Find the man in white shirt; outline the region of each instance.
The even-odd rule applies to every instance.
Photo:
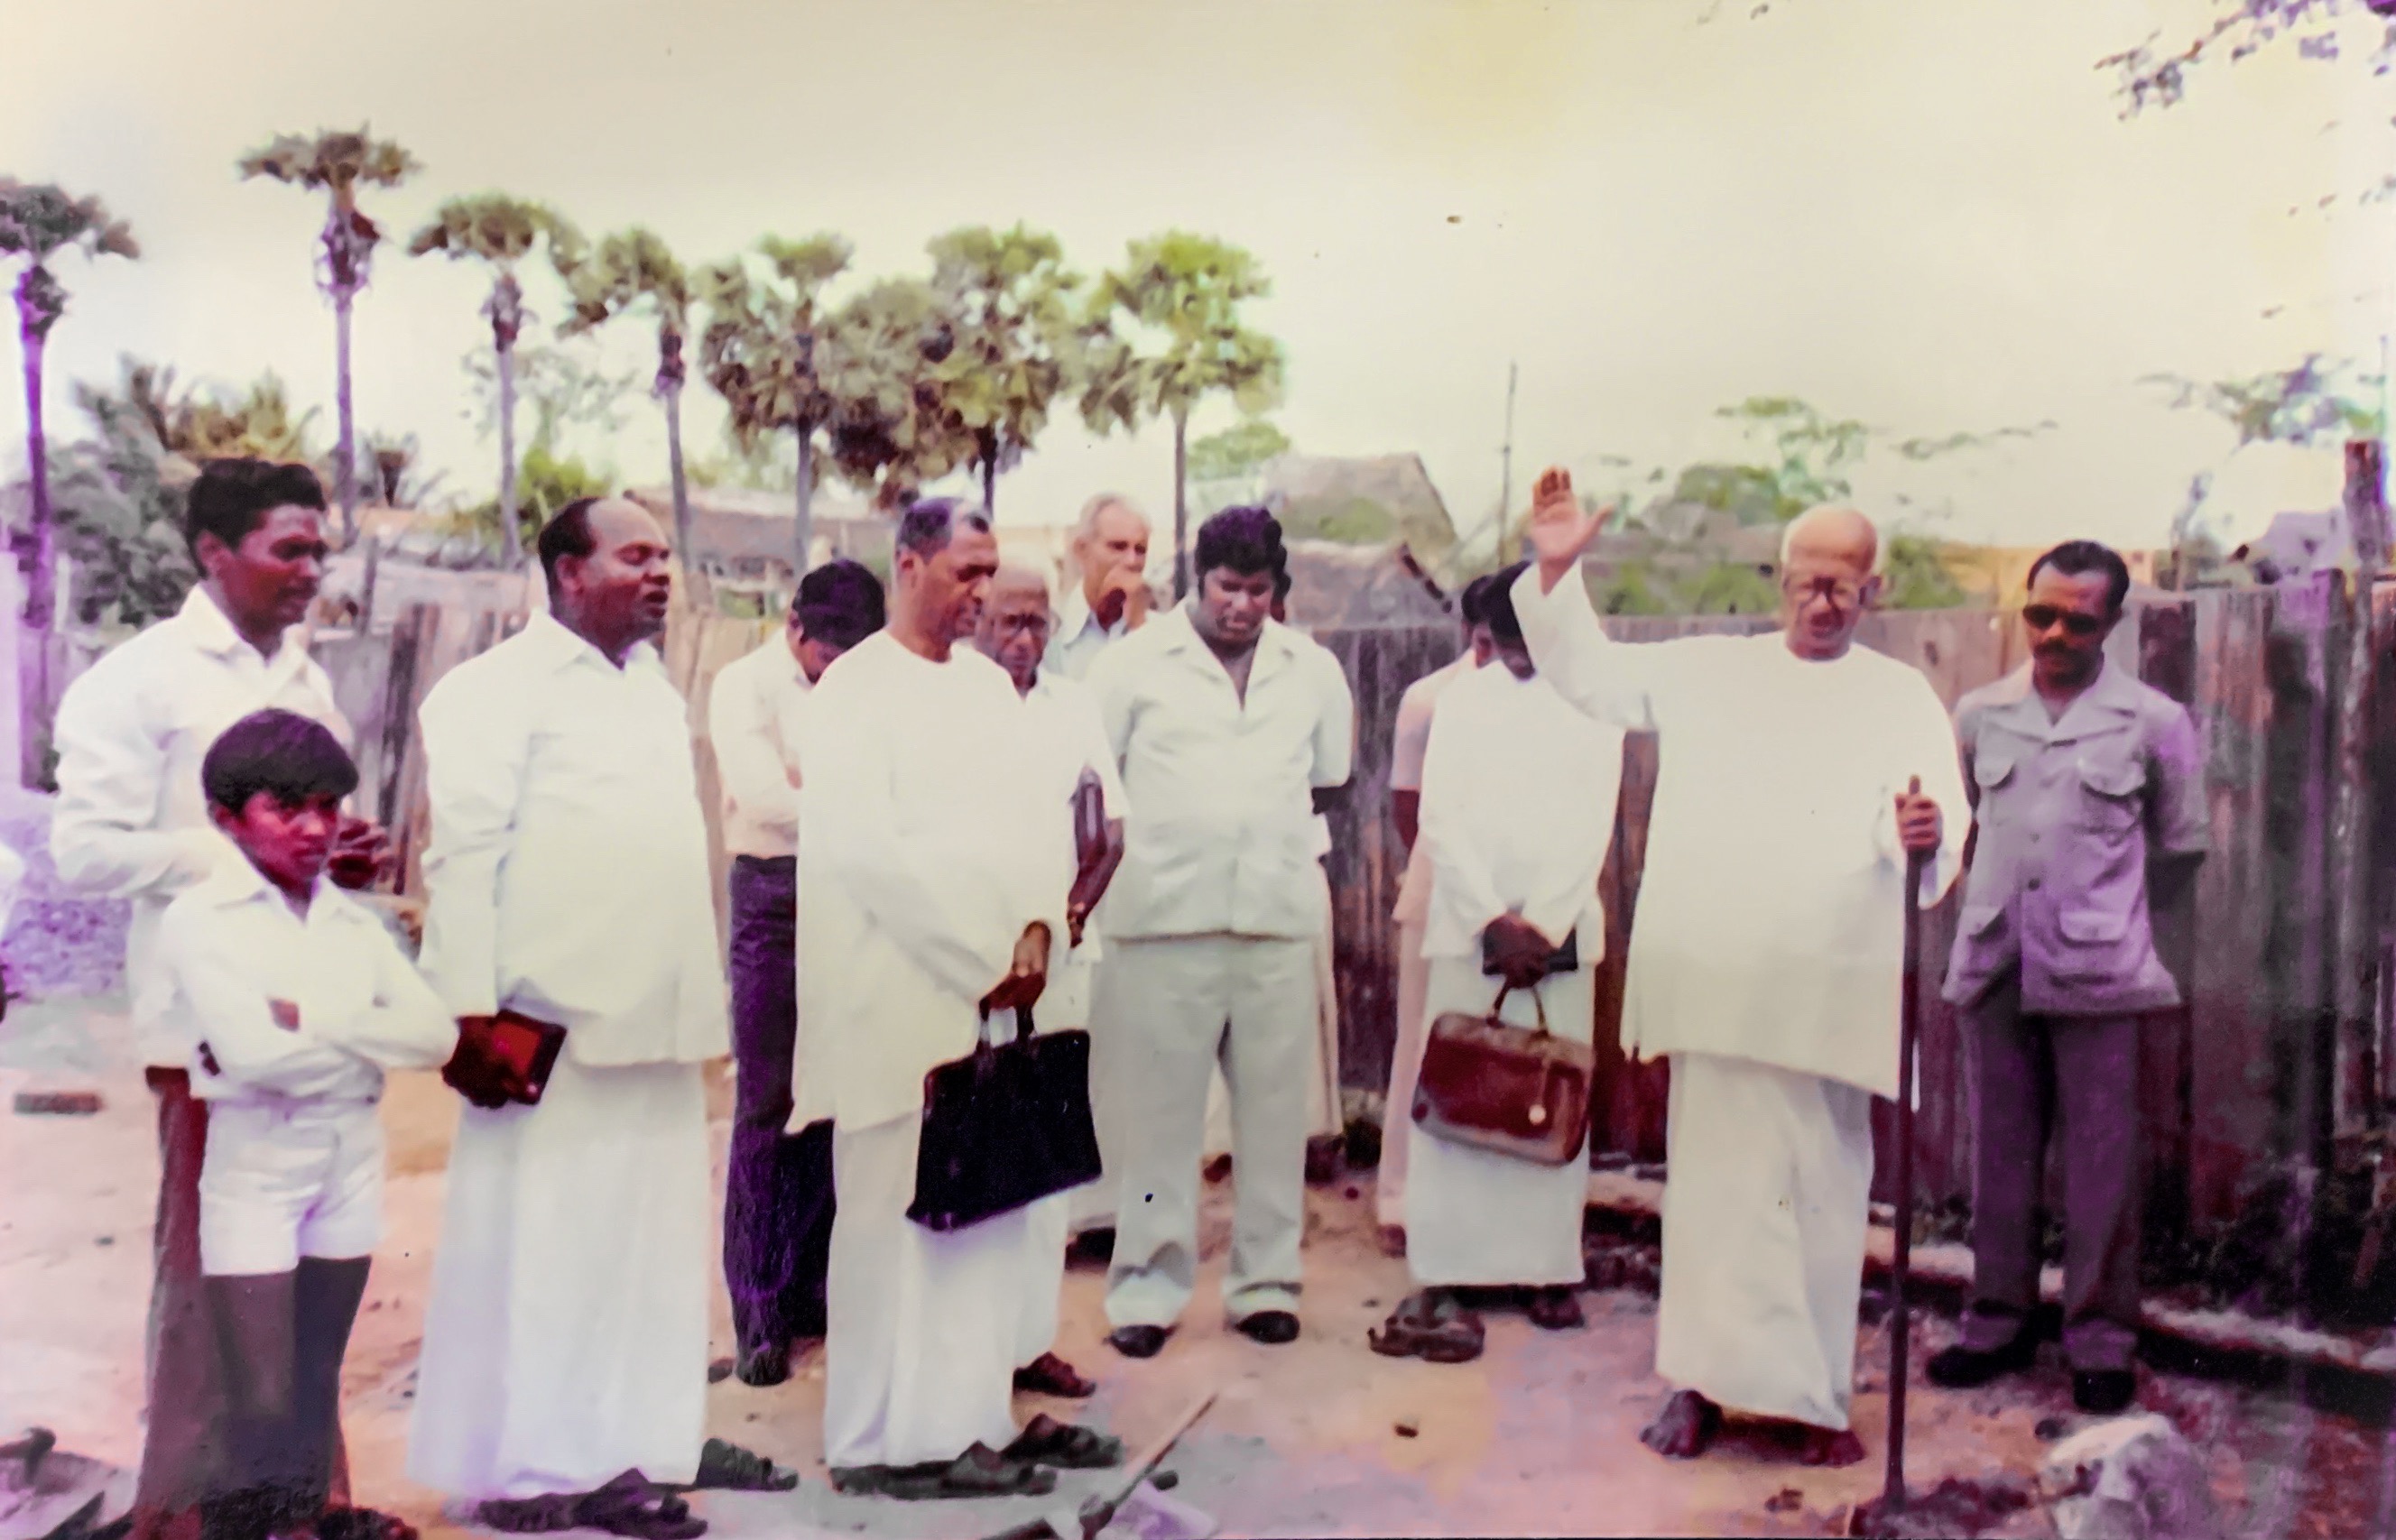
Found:
[[[518,634],[446,675],[420,709],[432,814],[423,969],[473,1044],[502,1008],[566,1028],[566,1043],[538,1105],[464,1109],[453,1148],[410,1437],[409,1475],[419,1483],[477,1503],[480,1520],[500,1530],[537,1527],[556,1507],[629,1509],[667,1529],[699,1523],[656,1484],[786,1488],[796,1480],[705,1433],[710,1158],[702,1064],[728,1047],[725,990],[686,710],[654,649],[670,607],[670,549],[654,518],[629,500],[582,498],[559,511],[538,541],[552,604]]]
[[[797,1020],[796,988],[798,716],[813,685],[831,663],[884,624],[884,599],[879,582],[863,564],[843,559],[808,572],[797,587],[782,633],[719,671],[710,697],[710,732],[723,795],[723,837],[729,870],[731,1021],[738,1085],[725,1184],[725,1268],[739,1348],[735,1372],[745,1384],[763,1387],[786,1380],[792,1339],[820,1336],[832,1194],[830,1127],[790,1135]]]
[[[1044,667],[1049,674],[1081,681],[1109,644],[1138,630],[1148,618],[1149,592],[1144,575],[1151,536],[1149,522],[1125,498],[1106,492],[1092,498],[1083,509],[1071,546],[1072,570]]]
[[[156,1099],[161,1171],[145,1378],[149,1409],[134,1516],[140,1540],[191,1513],[224,1455],[217,1430],[222,1375],[199,1285],[198,1185],[207,1111],[190,1093],[191,1023],[177,1016],[157,960],[158,924],[171,898],[238,856],[211,826],[199,774],[205,753],[226,726],[256,710],[275,706],[322,722],[347,747],[352,734],[323,670],[311,659],[300,626],[318,591],[326,553],[323,487],[306,467],[233,458],[208,462],[187,496],[185,542],[203,578],[175,617],[152,626],[102,657],[64,693],[55,724],[60,792],[51,828],[51,857],[70,889],[131,900],[126,967],[138,1049]],[[354,818],[346,821],[330,871],[343,886],[370,886],[383,856],[380,832]],[[335,1494],[346,1489],[345,1463],[336,1455]]]
[[[1394,727],[1391,788],[1392,822],[1408,857],[1392,917],[1397,926],[1396,1029],[1376,1181],[1376,1207],[1385,1253],[1404,1255],[1404,1204],[1413,1126],[1411,1113],[1427,1027],[1425,1001],[1429,975],[1422,946],[1431,888],[1429,854],[1417,840],[1423,769],[1436,704],[1450,685],[1487,661],[1495,646],[1483,617],[1495,575],[1483,575],[1467,585],[1458,600],[1463,650],[1456,659],[1410,684],[1400,698]]]
[[[890,624],[828,669],[810,699],[802,795],[801,1038],[793,1127],[828,1113],[833,1121],[837,1200],[828,1286],[825,1458],[839,1490],[919,1499],[1053,1491],[1053,1465],[1107,1464],[1121,1446],[1043,1417],[1018,1435],[1011,1409],[1028,1219],[1021,1208],[944,1232],[912,1220],[927,1072],[971,1053],[980,1029],[1041,1001],[1073,875],[1072,853],[1054,803],[1063,795],[1006,673],[968,645],[998,561],[986,516],[945,498],[910,507],[898,527]]]
[[[1699,637],[1633,648],[1607,641],[1578,574],[1579,558],[1612,512],[1583,512],[1564,471],[1539,477],[1528,532],[1538,562],[1515,586],[1513,601],[1540,673],[1584,711],[1659,735],[1659,772],[1628,965],[1622,1039],[1632,1055],[1670,1055],[1671,1083],[1657,1373],[1679,1390],[1644,1437],[1660,1454],[1691,1458],[1711,1444],[1726,1409],[1790,1426],[1805,1464],[1853,1464],[1865,1453],[1847,1425],[1872,1162],[1870,1097],[1897,1095],[1904,884],[1910,854],[1926,857],[1923,898],[1934,902],[1957,872],[1969,816],[1947,711],[1918,670],[1852,644],[1857,625],[1880,594],[1878,531],[1858,511],[1821,508],[1798,517],[1783,538],[1781,631],[1758,637]]]
[[[1057,812],[1068,816],[1085,784],[1096,790],[1105,824],[1096,848],[1075,850],[1077,869],[1067,909],[1068,933],[1056,951],[1037,1018],[1043,1030],[1087,1029],[1100,940],[1087,926],[1123,857],[1125,796],[1097,700],[1085,685],[1043,668],[1051,618],[1046,585],[1035,572],[1003,566],[994,578],[976,636],[977,648],[1006,670],[1032,721],[1035,747],[1054,760],[1048,777]],[[1104,1178],[1042,1201],[1030,1210],[1022,1328],[1014,1383],[1017,1390],[1081,1400],[1095,1393],[1098,1386],[1054,1351],[1067,1238],[1076,1223],[1111,1222],[1111,1194]],[[1107,1117],[1106,1094],[1092,1085],[1094,1117]],[[1076,831],[1061,820],[1054,837],[1072,842]]]
[[[1153,1357],[1189,1303],[1195,1279],[1198,1170],[1209,1068],[1221,1062],[1231,1092],[1239,1203],[1224,1306],[1252,1340],[1281,1345],[1297,1337],[1310,1074],[1317,1024],[1313,948],[1321,915],[1312,849],[1315,805],[1351,777],[1353,704],[1335,661],[1270,619],[1275,573],[1286,561],[1278,524],[1265,510],[1243,507],[1209,518],[1195,542],[1196,592],[1110,652],[1093,676],[1130,802],[1126,854],[1105,918],[1109,953],[1094,1012],[1094,1076],[1125,1104],[1109,1123],[1125,1131],[1106,1155],[1118,1183],[1118,1230],[1107,1297],[1112,1344],[1128,1357]]]

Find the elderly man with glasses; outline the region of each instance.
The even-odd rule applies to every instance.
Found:
[[[2040,1260],[2035,1215],[2049,1135],[2059,1130],[2063,1150],[2066,1284],[2064,1342],[2079,1407],[2102,1415],[2121,1412],[2133,1400],[2139,1300],[2138,1023],[2141,1014],[2178,1003],[2178,989],[2153,949],[2149,908],[2187,885],[2208,843],[2199,739],[2187,710],[2105,659],[2105,643],[2120,620],[2131,580],[2122,557],[2094,541],[2068,541],[2032,564],[2023,620],[2032,658],[2011,677],[1965,696],[1956,717],[1977,819],[1962,916],[1944,995],[1961,1009],[1977,1135],[1974,1199],[1975,1297],[1959,1343],[1931,1360],[1931,1380],[1952,1388],[1977,1386],[2031,1362]]]

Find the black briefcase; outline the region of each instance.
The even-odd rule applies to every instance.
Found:
[[[1034,1036],[1031,1011],[1018,1011],[1016,1039],[994,1046],[985,1035],[968,1056],[936,1067],[926,1074],[915,1194],[906,1216],[932,1230],[946,1233],[974,1225],[1098,1178],[1101,1163],[1088,1092],[1090,1037],[1084,1029]]]

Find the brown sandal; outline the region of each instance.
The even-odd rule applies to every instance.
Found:
[[[1478,1359],[1484,1350],[1485,1333],[1483,1322],[1444,1290],[1425,1290],[1404,1300],[1381,1327],[1368,1331],[1368,1343],[1375,1353],[1390,1357],[1417,1357],[1432,1363],[1459,1364]]]

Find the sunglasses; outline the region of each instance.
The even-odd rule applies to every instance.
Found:
[[[2065,611],[2047,604],[2032,604],[2025,607],[2021,613],[2026,626],[2033,631],[2047,631],[2059,625],[2072,637],[2084,640],[2094,637],[2103,631],[2107,623],[2106,617],[2072,611]]]
[[[1853,611],[1862,603],[1864,586],[1855,582],[1826,578],[1810,579],[1791,577],[1783,578],[1780,586],[1783,594],[1791,600],[1801,604],[1816,598],[1826,599],[1841,611]]]

